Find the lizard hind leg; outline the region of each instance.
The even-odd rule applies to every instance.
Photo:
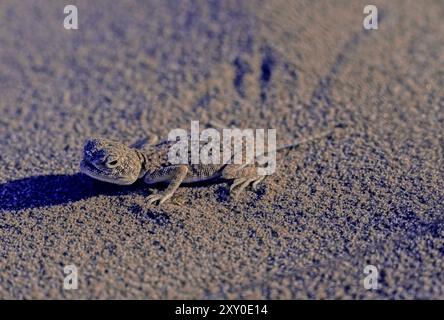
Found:
[[[256,185],[264,179],[264,176],[254,176],[256,177],[242,178],[235,179],[233,183],[230,188],[230,194],[232,194],[236,199],[242,191],[251,184],[254,191],[255,189],[256,191]]]
[[[222,172],[222,177],[226,179],[233,179],[233,183],[230,187],[230,194],[232,194],[236,199],[240,193],[247,187],[251,184],[254,190],[258,187],[256,186],[266,177],[263,175],[258,175],[256,166],[234,165],[228,165]]]

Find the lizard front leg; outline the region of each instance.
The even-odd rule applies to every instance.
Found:
[[[169,181],[169,184],[167,188],[164,192],[150,195],[147,200],[149,204],[159,201],[158,205],[162,204],[173,196],[174,193],[187,176],[188,171],[188,167],[185,165],[181,165],[177,166],[171,166],[158,170],[153,173],[149,174],[149,173],[144,177],[144,181],[149,184],[166,181]]]

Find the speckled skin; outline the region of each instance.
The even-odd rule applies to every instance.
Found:
[[[141,177],[146,184],[154,184],[162,182],[169,182],[168,188],[162,193],[150,195],[147,200],[150,204],[158,201],[160,205],[171,198],[181,183],[200,182],[220,178],[234,180],[230,190],[236,198],[250,183],[255,188],[265,177],[258,174],[254,163],[249,165],[225,163],[221,162],[214,164],[191,164],[191,152],[188,153],[188,164],[174,164],[170,162],[169,153],[175,142],[165,141],[155,145],[147,146],[143,151],[128,147],[119,142],[99,138],[89,140],[84,144],[83,159],[80,164],[80,171],[95,179],[115,184],[126,185],[131,184]],[[288,148],[298,145],[296,144],[283,147]],[[201,142],[201,148],[206,144]],[[221,145],[221,153],[224,146]]]

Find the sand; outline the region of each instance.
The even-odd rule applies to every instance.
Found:
[[[444,125],[444,3],[440,1],[372,1],[379,7],[379,30],[367,31],[362,28],[364,1],[158,1],[71,1],[79,9],[79,30],[63,29],[63,5],[57,1],[0,1],[0,298],[7,299],[130,299],[383,299],[444,298],[444,189],[443,185]],[[78,172],[84,140],[91,136],[108,137],[130,144],[152,134],[166,136],[172,128],[189,128],[191,120],[222,122],[228,126],[277,129],[278,141],[284,143],[340,126],[331,137],[278,156],[278,170],[255,192],[249,190],[236,201],[229,198],[227,182],[179,188],[175,201],[157,208],[143,201],[153,190],[140,183],[126,188],[94,181]],[[64,265],[76,265],[79,275],[78,290],[63,290]],[[374,264],[379,273],[377,290],[364,289],[365,266]]]

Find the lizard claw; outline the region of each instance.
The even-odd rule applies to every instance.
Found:
[[[154,204],[152,203],[158,202],[158,205],[160,205],[164,203],[166,201],[171,198],[172,194],[165,194],[158,193],[160,194],[153,194],[149,196],[148,196],[147,200],[149,204]]]
[[[259,183],[263,181],[265,177],[266,176],[262,176],[256,180],[252,183],[252,188],[255,192],[256,190],[257,192],[258,188]]]
[[[240,192],[241,194],[240,189],[239,191],[237,187],[236,189],[230,190],[230,197],[236,200],[238,199]]]
[[[230,187],[229,191],[231,192],[229,193],[233,192],[236,187],[244,183],[247,179],[245,178],[237,178],[239,179],[235,179]]]
[[[252,185],[252,189],[256,191],[257,189],[258,184],[266,177],[264,176],[259,176],[255,177],[245,178],[240,178],[236,179],[230,187],[230,195],[231,193],[236,200],[239,195],[247,186],[251,184]]]

